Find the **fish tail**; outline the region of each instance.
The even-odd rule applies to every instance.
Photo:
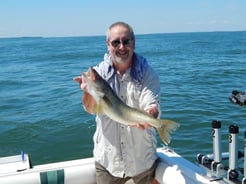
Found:
[[[171,120],[166,120],[166,119],[164,120],[159,120],[161,121],[161,125],[158,129],[157,127],[158,134],[159,132],[160,137],[164,144],[168,145],[170,142],[171,138],[170,134],[177,129],[180,125],[177,123]]]

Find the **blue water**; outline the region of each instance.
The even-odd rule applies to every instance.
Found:
[[[38,164],[92,156],[93,143],[92,138],[95,128],[94,116],[87,114],[83,109],[81,103],[81,92],[77,83],[73,82],[72,78],[101,61],[104,54],[107,50],[104,36],[91,37],[49,38],[8,38],[0,39],[0,157],[18,154],[23,150],[31,155],[33,164]],[[212,153],[211,120],[220,120],[222,124],[223,151],[228,151],[228,125],[235,124],[241,128],[238,136],[239,148],[243,150],[243,133],[246,129],[246,107],[235,106],[228,99],[233,89],[241,91],[246,91],[246,32],[211,32],[209,33],[187,33],[165,34],[137,35],[136,52],[147,58],[160,77],[161,83],[161,100],[162,118],[169,118],[178,122],[182,125],[172,136],[171,147],[180,154],[189,160],[194,161],[197,153]],[[161,146],[161,140],[158,145]]]

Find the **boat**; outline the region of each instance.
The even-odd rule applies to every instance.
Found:
[[[239,184],[237,183],[246,184],[246,177],[243,175],[246,171],[239,168],[237,164],[238,159],[244,158],[244,167],[246,162],[245,156],[242,152],[238,151],[237,144],[238,127],[232,124],[229,128],[229,153],[221,153],[220,132],[221,125],[219,121],[213,121],[212,124],[213,150],[213,154],[207,154],[197,153],[197,162],[194,163],[177,154],[172,148],[165,146],[156,149],[159,160],[155,175],[156,180],[161,184]],[[88,158],[52,163],[40,165],[32,166],[29,155],[23,152],[19,155],[9,156],[0,158],[0,184],[96,184],[95,173],[94,158]],[[228,160],[229,166],[225,166],[224,160]],[[245,132],[245,150],[246,148],[246,130]]]
[[[95,175],[94,158],[89,158],[73,160],[47,164],[34,166],[31,166],[31,163],[28,154],[11,156],[0,158],[0,184],[49,184],[53,183],[60,184],[96,184]],[[188,183],[192,184],[195,183],[218,183],[216,182],[211,182],[206,178],[204,177],[205,173],[205,170],[198,166],[190,162],[179,155],[172,150],[167,147],[159,148],[158,147],[157,151],[160,161],[158,166],[156,170],[156,178],[159,183],[177,183],[177,184]],[[174,182],[172,177],[175,175],[175,182]]]

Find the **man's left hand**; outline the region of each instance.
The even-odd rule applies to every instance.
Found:
[[[147,113],[155,118],[157,118],[159,113],[157,108],[155,107],[151,107],[146,110]],[[148,128],[152,127],[149,123],[145,122],[143,123],[139,123],[136,125],[135,125],[131,127],[136,127],[142,130],[144,130]]]

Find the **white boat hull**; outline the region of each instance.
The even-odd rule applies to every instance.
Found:
[[[81,159],[69,161],[47,164],[42,165],[34,166],[30,168],[23,168],[22,164],[17,162],[12,164],[11,169],[7,167],[9,163],[5,163],[4,168],[0,168],[0,183],[3,184],[83,184],[96,184],[95,175],[94,158],[87,158],[85,159]],[[160,161],[156,170],[156,178],[159,183],[168,184],[207,184],[205,183],[214,184],[220,184],[215,181],[210,181],[205,177],[206,171],[202,168],[197,165],[190,162],[171,150],[167,148],[158,148],[157,151]]]

